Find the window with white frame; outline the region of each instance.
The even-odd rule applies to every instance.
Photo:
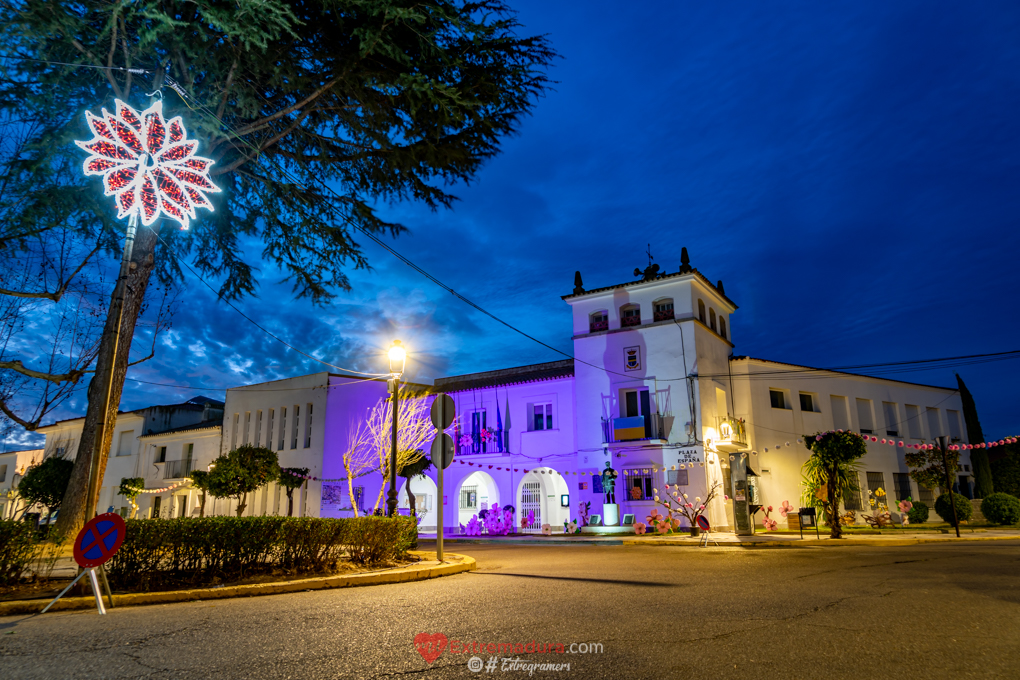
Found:
[[[306,413],[305,435],[304,448],[309,448],[311,445],[312,425],[313,409],[313,405],[309,402],[306,407],[307,408]]]
[[[154,462],[158,463],[162,463],[166,462],[166,454],[167,446],[159,446],[157,450]]]
[[[883,414],[885,419],[886,435],[895,437],[899,435],[899,420],[897,404],[889,402],[883,402]]]
[[[645,473],[641,470],[633,470],[629,476],[624,476],[627,481],[627,499],[633,501],[654,500],[654,479],[652,474]]]
[[[620,308],[621,320],[621,327],[628,327],[640,325],[641,321],[640,306],[634,303],[625,305]]]
[[[476,509],[478,505],[477,487],[466,487],[461,490],[460,497],[460,503],[459,507],[462,509]]]
[[[238,435],[240,424],[240,414],[235,412],[233,420],[233,425],[231,443],[231,449],[235,449],[237,446]]]
[[[131,450],[135,431],[131,430],[120,432],[119,444],[116,455],[119,457],[131,455]]]
[[[280,410],[280,420],[279,435],[278,450],[281,451],[285,449],[286,435],[286,428],[287,408],[283,406]]]
[[[872,410],[872,400],[857,398],[856,402],[859,425],[861,434],[873,434],[874,428]]]
[[[833,429],[845,431],[849,429],[849,415],[847,407],[847,400],[845,396],[830,395],[830,404],[833,420]]]
[[[951,440],[955,442],[961,440],[961,436],[960,415],[959,411],[947,409],[946,413]]]
[[[537,403],[530,405],[530,409],[531,418],[529,424],[529,429],[533,431],[545,430],[549,430],[553,429],[553,411],[551,403]]]
[[[256,418],[254,436],[254,444],[257,448],[261,446],[261,434],[262,420],[263,414],[262,410],[257,410],[256,414]]]
[[[674,319],[674,303],[672,298],[663,298],[655,301],[653,304],[654,315],[652,320],[657,321],[671,320]]]
[[[251,412],[245,412],[243,429],[242,436],[242,445],[247,445],[249,442],[249,437],[251,418]]]
[[[938,408],[928,407],[926,409],[927,422],[929,431],[929,438],[933,439],[944,434],[940,420]]]
[[[487,419],[485,410],[471,412],[471,425],[472,453],[483,453],[487,451],[487,443],[481,433],[487,429]]]
[[[599,310],[589,315],[589,332],[594,332],[608,330],[608,310]]]
[[[267,448],[272,449],[273,446],[274,422],[275,409],[269,409],[267,421],[267,431],[266,442]]]
[[[917,439],[921,439],[922,437],[919,406],[907,404],[906,409],[907,419],[906,423],[910,438]]]
[[[787,402],[785,391],[780,389],[772,389],[771,387],[769,391],[771,407],[778,409],[788,409],[790,408]]]
[[[300,407],[296,404],[293,408],[293,416],[292,435],[291,450],[298,448],[299,425]]]

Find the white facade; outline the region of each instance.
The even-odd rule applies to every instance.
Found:
[[[40,463],[43,459],[43,449],[15,451],[0,454],[0,519],[13,519],[25,510],[24,503],[20,501],[17,495],[17,487],[28,467]]]
[[[494,504],[514,507],[517,520],[529,514],[555,530],[578,515],[578,503],[591,502],[591,514],[601,514],[604,498],[598,476],[608,463],[619,473],[614,491],[620,514],[642,522],[654,506],[653,495],[666,483],[682,485],[692,498],[719,484],[719,496],[708,508],[707,517],[715,528],[734,527],[733,481],[748,474],[753,504],[801,506],[801,467],[810,453],[797,439],[825,430],[850,429],[875,438],[861,464],[862,498],[848,500],[848,509],[867,509],[867,490],[886,490],[890,509],[903,497],[930,501],[931,495],[907,477],[903,445],[931,443],[938,434],[966,444],[960,394],[952,389],[816,369],[734,355],[729,323],[738,308],[722,289],[687,264],[686,251],[679,272],[661,275],[649,268],[640,280],[588,291],[579,283],[565,299],[571,313],[562,320],[574,343],[574,359],[439,379],[431,391],[449,393],[455,401],[457,457],[445,474],[443,496],[440,500],[434,471],[411,482],[424,532],[436,528],[438,504],[443,503],[446,530],[455,529]],[[295,516],[343,516],[374,509],[384,485],[378,472],[354,480],[354,499],[345,478],[342,457],[352,430],[371,407],[388,397],[386,380],[320,373],[227,390],[222,425],[199,418],[142,434],[153,414],[145,409],[119,417],[100,505],[118,503],[111,494],[122,476],[144,476],[148,489],[185,481],[186,468],[207,467],[216,456],[244,443],[267,446],[278,453],[281,467],[307,467],[312,478],[295,493]],[[184,486],[160,495],[161,516],[194,516],[198,506],[197,492]],[[272,483],[249,498],[246,515],[287,514],[283,490]],[[47,427],[47,450],[72,447],[81,426],[80,419]],[[233,514],[232,503],[208,500],[205,514]],[[965,493],[970,487],[970,456],[962,451],[960,481]],[[144,517],[152,514],[154,498],[141,500]],[[406,493],[400,480],[399,506],[407,508]]]

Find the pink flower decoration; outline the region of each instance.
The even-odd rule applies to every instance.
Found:
[[[639,535],[644,534],[646,530],[646,524],[639,522],[634,525],[635,533]]]
[[[901,512],[902,513],[906,513],[910,511],[913,507],[912,502],[905,500],[899,502],[898,506]]]
[[[656,527],[658,533],[663,534],[667,533],[670,529],[670,523],[663,521],[658,523]]]

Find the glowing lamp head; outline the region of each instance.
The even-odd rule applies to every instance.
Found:
[[[406,359],[406,351],[399,340],[394,340],[388,352],[389,364],[389,370],[392,375],[401,375],[404,371]]]

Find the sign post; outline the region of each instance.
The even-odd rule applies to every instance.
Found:
[[[437,470],[437,508],[437,560],[442,563],[444,559],[443,549],[444,529],[444,510],[445,500],[443,482],[443,471],[452,463],[454,455],[454,443],[452,438],[444,432],[453,422],[455,415],[455,405],[452,398],[446,394],[439,394],[432,404],[430,412],[431,422],[437,431],[437,435],[432,444],[431,451],[431,459]]]
[[[73,555],[76,562],[83,569],[71,583],[40,612],[45,613],[83,577],[87,574],[95,596],[98,611],[101,616],[107,614],[102,599],[102,593],[95,573],[97,568],[101,568],[120,548],[124,540],[126,532],[126,524],[120,515],[113,513],[106,513],[97,516],[87,522],[76,537],[73,547]],[[103,579],[112,608],[112,598],[104,571]]]

